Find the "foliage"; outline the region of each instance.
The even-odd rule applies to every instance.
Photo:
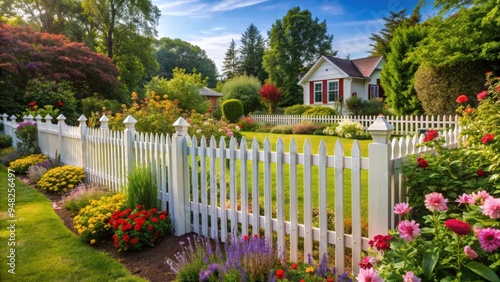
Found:
[[[11,162],[9,168],[14,171],[18,174],[24,174],[28,171],[29,167],[37,164],[43,162],[48,159],[45,155],[41,154],[34,154],[21,158],[20,158]]]
[[[12,146],[12,141],[13,141],[11,136],[6,134],[0,134],[0,150],[7,148]]]
[[[326,135],[331,136],[335,136],[337,135],[336,128],[337,128],[339,124],[337,123],[335,123],[323,129],[323,134]]]
[[[183,40],[179,39],[161,38],[156,45],[156,58],[160,65],[160,71],[158,75],[166,79],[170,79],[175,76],[174,69],[185,69],[188,74],[198,74],[207,81],[208,87],[212,88],[216,86],[217,80],[217,69],[215,63],[207,56],[206,52],[199,47]]]
[[[294,125],[292,131],[293,134],[313,134],[315,131],[323,129],[323,126],[314,123],[312,122],[306,121]]]
[[[117,112],[122,109],[122,105],[118,101],[114,100],[109,100],[99,96],[91,96],[93,97],[88,97],[82,100],[81,99],[82,105],[82,114],[89,119],[92,115],[92,113],[99,113],[110,114],[113,112]]]
[[[14,161],[23,156],[18,152],[16,148],[12,147],[6,147],[8,148],[0,149],[0,160],[3,166],[8,166],[10,162]]]
[[[369,138],[369,134],[365,133],[365,131],[362,125],[358,122],[353,121],[346,119],[344,119],[336,126],[335,131],[338,136],[343,138],[362,139],[367,139],[368,136]]]
[[[261,98],[260,99],[262,105],[268,114],[274,114],[277,108],[278,103],[280,100],[281,96],[281,92],[274,84],[270,83],[265,83],[259,93]]]
[[[129,250],[139,250],[146,246],[154,247],[155,243],[161,238],[170,232],[170,219],[166,211],[160,212],[155,208],[148,209],[144,208],[139,204],[133,211],[129,208],[121,212],[116,210],[108,223],[113,227],[114,232],[113,237],[115,249],[116,247],[120,253]]]
[[[151,166],[145,165],[136,165],[133,170],[128,173],[127,178],[127,183],[123,190],[126,198],[126,201],[124,207],[128,208],[132,208],[140,205],[145,207],[145,209],[157,208],[158,204],[157,196],[158,194],[158,189],[157,185],[156,176],[152,171]]]
[[[268,33],[269,41],[269,49],[266,50],[263,59],[263,65],[269,75],[270,81],[283,91],[283,95],[280,106],[288,106],[298,104],[303,102],[303,90],[298,84],[300,74],[305,74],[321,55],[330,55],[334,56],[336,52],[332,50],[332,44],[333,36],[327,35],[327,29],[326,20],[320,23],[318,18],[312,19],[311,11],[305,10],[301,11],[299,7],[294,7],[287,12],[283,19],[276,20]]]
[[[47,169],[41,166],[35,165],[33,165],[29,167],[27,172],[27,176],[31,184],[32,183],[37,183],[47,171]]]
[[[224,85],[221,92],[224,95],[223,100],[236,99],[240,100],[243,105],[244,114],[246,115],[260,108],[260,100],[259,91],[261,88],[261,84],[259,80],[255,77],[247,76],[248,75],[243,75],[227,80]]]
[[[338,115],[338,113],[335,109],[328,107],[319,106],[315,106],[310,108],[301,114],[303,115],[301,116],[329,116]]]
[[[362,113],[363,109],[363,100],[357,96],[352,96],[352,97],[346,100],[346,106],[348,111],[355,115],[359,115]]]
[[[22,155],[27,155],[39,152],[39,148],[37,144],[37,138],[38,134],[37,127],[35,122],[31,122],[21,122],[17,127],[15,132],[16,136],[20,141],[18,144],[18,149]]]
[[[383,99],[378,97],[379,98],[373,98],[367,101],[363,101],[363,107],[361,113],[363,115],[377,115],[382,114],[386,115],[384,105],[384,101]]]
[[[236,44],[234,40],[235,39],[232,39],[228,48],[225,54],[224,60],[223,63],[223,70],[222,68],[224,80],[225,79],[230,79],[239,75],[240,75],[239,70],[240,70],[239,66],[240,62],[238,56],[238,51],[236,48]]]
[[[246,117],[243,117],[239,120],[238,125],[241,131],[255,131],[255,129],[259,127],[259,123],[255,122],[255,121],[250,115]]]
[[[228,99],[222,103],[222,112],[225,119],[232,123],[237,123],[240,118],[242,117],[243,113],[243,105],[240,100],[234,99]]]
[[[242,137],[239,126],[233,123],[229,123],[224,120],[216,120],[208,114],[203,115],[195,112],[192,112],[190,116],[185,118],[187,122],[191,125],[188,128],[188,134],[193,137],[196,137],[200,142],[203,135],[206,139],[207,145],[208,145],[212,136],[216,139],[217,143],[222,138],[224,138],[227,144],[233,136],[238,142]]]
[[[301,115],[305,112],[313,107],[313,106],[301,104],[298,104],[288,107],[285,108],[285,114],[288,115]]]
[[[80,185],[74,189],[69,192],[69,195],[61,197],[66,209],[70,211],[73,215],[77,215],[81,209],[85,208],[93,200],[98,200],[106,196],[112,196],[110,192],[105,190],[103,187],[95,184],[87,185]]]
[[[200,89],[205,85],[205,81],[201,79],[201,74],[187,74],[185,70],[183,69],[174,68],[172,71],[174,76],[169,80],[164,79],[157,76],[152,78],[153,79],[144,86],[147,94],[155,92],[158,96],[162,97],[167,96],[165,99],[173,101],[177,100],[178,101],[177,105],[181,110],[190,111],[194,110],[200,113],[206,113],[210,105],[206,98],[200,94]]]
[[[27,116],[31,115],[33,117],[37,117],[38,115],[43,118],[41,119],[46,121],[45,118],[48,115],[53,118],[51,122],[57,122],[56,118],[59,116],[60,109],[51,105],[46,105],[42,107],[38,107],[38,105],[34,102],[30,102],[30,107],[23,112],[22,111],[22,116]]]
[[[471,99],[474,94],[483,90],[485,80],[483,75],[485,71],[485,66],[480,63],[468,63],[459,65],[438,67],[420,65],[415,75],[415,88],[418,97],[426,114],[454,114],[456,106],[453,102],[458,95],[465,94]]]
[[[75,188],[78,184],[82,182],[85,176],[83,168],[70,165],[65,165],[58,167],[54,168],[47,171],[37,183],[38,187],[48,192],[65,193]]]
[[[484,191],[460,195],[455,201],[458,205],[452,208],[440,193],[434,192],[426,195],[424,204],[432,214],[428,214],[423,217],[425,226],[421,223],[409,220],[409,211],[413,208],[405,203],[396,204],[395,211],[406,219],[399,223],[397,230],[389,231],[390,239],[388,243],[391,248],[381,248],[370,241],[371,246],[380,261],[378,268],[381,276],[388,281],[396,281],[411,271],[415,277],[420,277],[426,281],[455,281],[458,277],[458,281],[498,281],[500,253],[496,251],[500,246],[500,200],[489,195]],[[375,264],[373,259],[368,258],[364,261],[371,261]],[[372,268],[371,264],[364,267]],[[447,214],[446,210],[453,211]]]
[[[0,68],[0,72],[3,78],[0,84],[0,112],[19,112],[32,101],[24,97],[27,81],[37,78],[44,81],[54,81],[58,83],[66,81],[73,87],[76,99],[79,100],[97,93],[106,98],[120,99],[119,88],[120,84],[116,77],[119,72],[111,60],[95,53],[81,43],[71,42],[63,35],[58,35],[36,32],[29,28],[20,26],[14,27],[4,24],[0,24],[0,41],[9,43],[0,45],[0,53],[3,59]]]
[[[150,93],[150,98],[146,98],[143,100],[139,100],[137,93],[132,93],[132,103],[129,108],[123,107],[123,113],[118,113],[109,116],[110,120],[110,128],[114,130],[124,130],[125,126],[123,122],[128,114],[132,116],[138,121],[135,125],[135,129],[140,132],[150,132],[167,134],[171,134],[175,132],[175,128],[171,125],[177,120],[180,115],[180,110],[177,106],[177,102],[166,99],[166,97],[161,97],[155,93]]]
[[[242,35],[240,40],[242,45],[239,49],[240,56],[239,57],[239,73],[244,74],[258,78],[260,82],[264,82],[267,78],[267,74],[264,69],[262,65],[262,60],[264,55],[265,49],[265,41],[263,37],[257,27],[252,23]]]
[[[370,40],[374,41],[374,43],[369,45],[373,47],[372,55],[375,56],[381,55],[386,57],[391,51],[390,43],[395,35],[395,30],[402,26],[414,26],[418,24],[421,18],[420,11],[420,3],[415,8],[411,16],[409,18],[406,14],[406,9],[397,12],[389,11],[390,15],[387,17],[382,17],[385,22],[384,27],[380,32],[380,34],[371,33]]]
[[[112,225],[109,224],[112,214],[116,211],[121,210],[125,200],[125,196],[122,194],[116,194],[112,196],[104,196],[97,200],[91,200],[89,205],[82,209],[80,211],[77,216],[75,216],[73,220],[75,229],[80,236],[80,239],[84,242],[93,244],[97,242],[97,240],[102,239],[109,238],[113,232]]]
[[[426,27],[421,25],[413,26],[402,26],[394,30],[392,34],[393,37],[390,42],[390,52],[385,56],[386,61],[381,72],[381,83],[386,95],[386,103],[398,114],[404,115],[413,114],[419,114],[423,112],[420,102],[417,97],[414,87],[414,76],[419,64],[411,60],[406,59],[408,55],[427,34]]]
[[[48,113],[55,119],[59,114],[63,114],[67,118],[66,123],[69,124],[75,124],[78,117],[76,112],[77,106],[77,101],[75,97],[75,91],[72,85],[67,81],[55,82],[57,81],[44,81],[37,79],[27,81],[25,97],[31,102],[33,102],[37,105],[44,105],[44,108],[29,107],[35,112],[31,113],[34,118],[39,114],[44,118]]]
[[[293,132],[294,126],[292,125],[275,125],[277,126],[273,126],[270,130],[271,133],[282,134],[293,134]]]

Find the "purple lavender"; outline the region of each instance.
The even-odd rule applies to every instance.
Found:
[[[350,277],[346,271],[345,270],[343,274],[338,276],[338,280],[336,281],[341,282],[351,282],[353,281]]]
[[[328,264],[327,254],[325,253],[324,253],[321,260],[318,268],[316,274],[318,277],[327,278],[329,273]]]
[[[202,269],[201,270],[199,274],[199,280],[202,282],[209,281],[209,278],[212,274],[212,272],[208,270]]]

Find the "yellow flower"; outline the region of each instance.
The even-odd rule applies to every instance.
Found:
[[[314,273],[314,267],[310,266],[308,267],[307,267],[305,271],[306,271],[306,273],[310,274]]]
[[[91,239],[90,242],[90,244],[95,244],[96,240],[95,239]]]

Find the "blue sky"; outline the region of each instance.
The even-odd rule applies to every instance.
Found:
[[[419,0],[390,0],[386,1],[368,0],[249,0],[153,0],[154,4],[160,9],[162,14],[158,27],[159,37],[179,38],[205,50],[209,58],[215,62],[220,73],[224,56],[232,39],[240,46],[241,35],[252,23],[257,26],[263,37],[267,40],[267,33],[277,19],[282,19],[291,8],[298,6],[303,10],[307,9],[312,13],[312,17],[317,18],[321,21],[326,20],[329,34],[334,36],[333,43],[334,50],[338,50],[338,56],[344,58],[349,54],[351,59],[369,56],[367,52],[371,50],[369,37],[371,33],[378,33],[385,23],[383,17],[389,15],[389,11],[398,11],[406,8],[409,14],[416,5]],[[430,5],[421,10],[424,19],[435,13]]]

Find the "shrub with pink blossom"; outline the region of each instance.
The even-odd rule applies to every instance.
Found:
[[[410,218],[412,207],[405,203],[396,204],[394,211],[403,218],[395,230],[389,230],[388,235],[377,235],[370,242],[380,241],[382,237],[387,239],[388,247],[379,248],[375,243],[371,244],[371,256],[367,256],[360,264],[362,270],[357,277],[358,281],[383,281],[377,279],[385,279],[385,281],[500,281],[500,218],[500,199],[496,198],[485,191],[481,191],[476,193],[464,194],[456,198],[455,202],[448,203],[441,193],[434,192],[425,195],[425,206],[430,214],[423,216],[423,223],[418,223]]]
[[[236,140],[241,141],[242,135],[240,132],[240,127],[236,124],[229,123],[224,120],[218,120],[214,118],[209,114],[200,114],[192,111],[190,115],[185,117],[187,122],[191,125],[188,128],[188,132],[190,136],[194,136],[200,141],[202,136],[205,136],[207,144],[208,145],[212,136],[216,139],[217,145],[221,138],[225,138],[227,144],[232,137],[236,138]]]

